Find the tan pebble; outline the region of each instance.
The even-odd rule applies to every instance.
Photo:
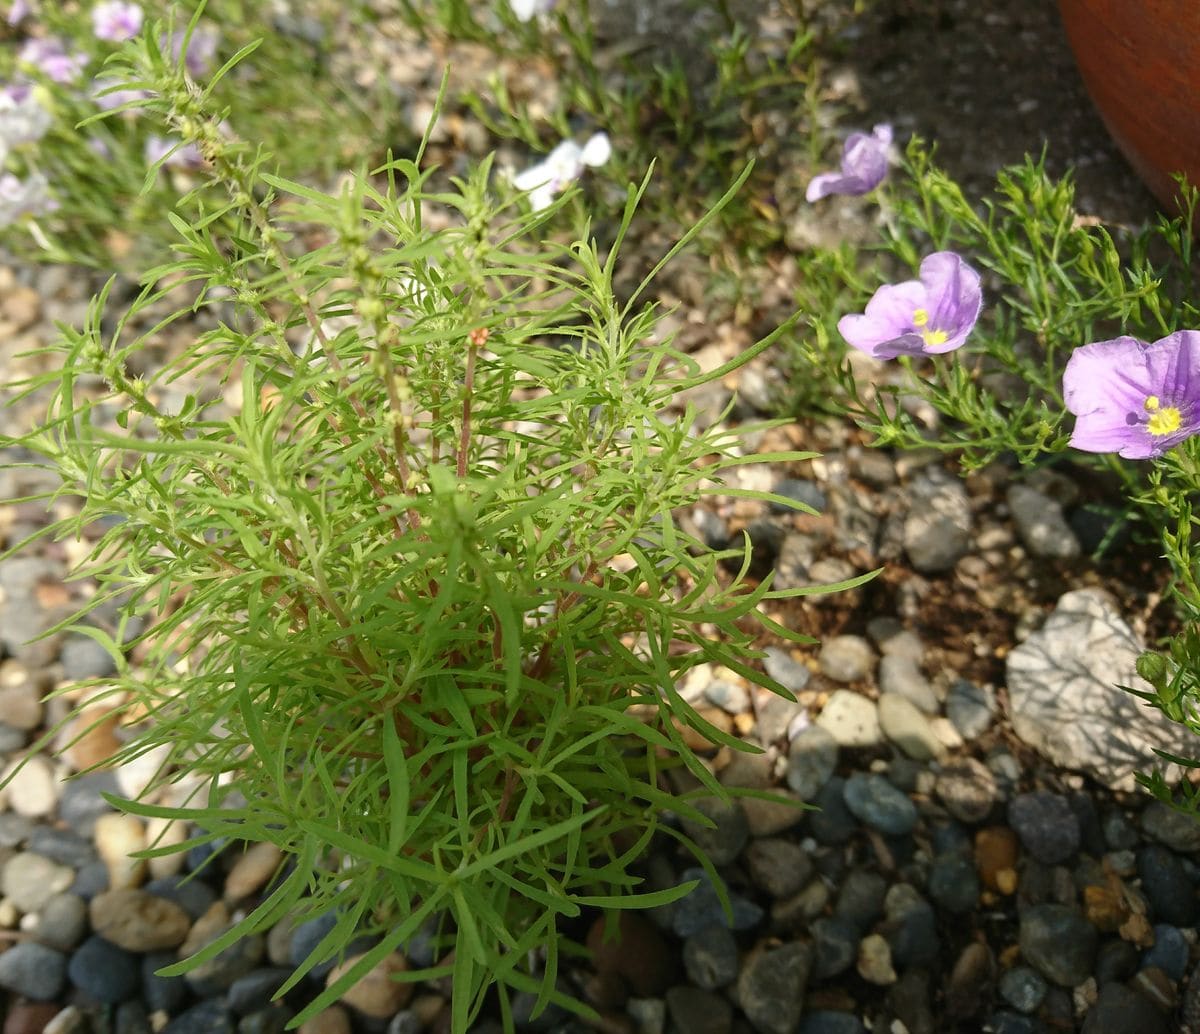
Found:
[[[147,821],[145,838],[148,847],[159,848],[178,845],[187,840],[187,829],[182,821],[158,817],[153,817]],[[147,862],[150,877],[156,879],[172,876],[180,872],[185,860],[185,853],[181,851],[150,858]]]
[[[223,902],[217,901],[195,922],[179,949],[179,957],[186,957],[195,953],[210,943],[227,928],[230,922],[230,912]]]
[[[140,819],[131,815],[116,813],[101,815],[96,823],[93,837],[99,856],[108,869],[110,889],[115,889],[138,886],[143,882],[146,870],[146,860],[128,857],[133,853],[142,850],[146,846],[144,825]]]
[[[114,771],[119,791],[129,799],[138,799],[142,797],[167,762],[171,749],[170,744],[160,744],[120,764]]]
[[[761,837],[772,836],[794,827],[802,821],[806,811],[797,795],[786,789],[780,789],[776,793],[779,800],[766,800],[748,797],[742,798],[739,802],[747,821],[749,832],[752,837]]]
[[[0,927],[7,929],[12,929],[18,926],[21,918],[21,912],[13,902],[8,898],[4,898],[0,900]]]
[[[1009,868],[998,870],[995,876],[996,884],[997,888],[1002,894],[1010,896],[1016,891],[1019,883],[1018,875],[1015,869]]]
[[[15,325],[16,330],[23,330],[33,325],[41,316],[41,301],[39,293],[36,289],[19,284],[6,292],[0,302],[0,310],[5,318]]]
[[[7,725],[25,731],[37,729],[41,725],[43,717],[42,699],[50,684],[44,676],[31,673],[22,663],[14,659],[9,659],[0,663],[0,719]]]
[[[863,979],[878,986],[887,986],[896,982],[897,975],[893,967],[890,948],[886,940],[880,934],[870,934],[860,942],[858,954],[857,971]]]
[[[249,896],[262,888],[278,869],[283,857],[282,852],[275,844],[268,842],[260,842],[250,847],[234,864],[225,881],[224,896],[228,901],[237,901]]]
[[[5,792],[9,806],[14,812],[27,817],[42,817],[50,814],[56,806],[60,787],[58,778],[50,761],[41,755],[32,755],[22,763],[14,762],[5,769],[4,777],[12,775]]]
[[[303,1023],[299,1028],[298,1034],[351,1034],[352,1029],[349,1014],[340,1006],[334,1005],[322,1011]]]
[[[64,730],[64,740],[70,744],[63,749],[62,754],[67,763],[77,772],[103,765],[123,746],[116,735],[118,720],[107,707],[88,707],[72,720]]]
[[[89,904],[89,918],[94,931],[108,941],[130,952],[141,953],[178,947],[187,935],[191,925],[190,917],[180,906],[169,900],[132,888],[105,891],[95,896]]]
[[[58,1012],[43,1028],[42,1034],[78,1034],[91,1027],[85,1016],[76,1006],[70,1005]]]
[[[369,1017],[382,1019],[390,1017],[405,1006],[413,994],[413,984],[395,981],[394,975],[407,971],[408,965],[404,957],[394,951],[382,960],[341,996],[341,1001]],[[331,986],[355,965],[362,956],[354,956],[333,969],[327,977],[326,986]]]
[[[1000,873],[1015,870],[1019,852],[1017,837],[1014,831],[1006,827],[997,827],[984,828],[977,833],[974,842],[976,866],[984,886],[1010,895],[1016,887],[1009,884],[1009,877],[1005,876],[1002,886]]]
[[[413,1013],[423,1028],[431,1027],[445,1007],[445,1001],[440,995],[423,994],[415,997],[409,1007],[409,1011]]]

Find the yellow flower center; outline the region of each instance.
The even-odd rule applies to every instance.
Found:
[[[929,322],[929,315],[927,310],[923,308],[919,308],[913,311],[912,320],[915,327],[923,327]]]
[[[1163,407],[1158,396],[1152,395],[1146,398],[1144,402],[1144,408],[1151,415],[1146,427],[1152,435],[1158,436],[1168,435],[1178,430],[1181,425],[1181,415],[1179,409],[1173,406]]]
[[[922,332],[922,336],[926,344],[932,346],[936,346],[942,344],[948,339],[948,335],[946,331],[939,329],[930,329]]]

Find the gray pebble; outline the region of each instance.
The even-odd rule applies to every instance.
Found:
[[[797,892],[809,881],[813,872],[813,864],[807,851],[800,844],[778,838],[769,837],[752,840],[744,852],[744,860],[751,878],[755,885],[773,898],[785,898]]]
[[[1105,941],[1100,947],[1094,972],[1099,987],[1110,981],[1124,982],[1135,974],[1139,966],[1139,955],[1135,946],[1116,937]]]
[[[110,876],[107,865],[99,860],[83,867],[78,871],[69,891],[88,901],[109,888]]]
[[[940,947],[937,931],[937,918],[931,905],[909,884],[895,884],[889,890],[885,900],[886,919],[880,931],[888,942],[894,964],[899,968],[928,967],[936,960]]]
[[[838,689],[830,696],[815,723],[830,733],[839,745],[845,747],[861,747],[874,746],[882,741],[882,731],[880,727],[877,708],[874,702],[861,694],[850,690]]]
[[[839,745],[831,733],[820,725],[809,725],[800,731],[789,743],[788,764],[786,778],[787,784],[802,800],[812,802],[833,775],[838,762]]]
[[[834,775],[819,792],[815,801],[816,809],[808,814],[808,826],[814,838],[822,845],[830,846],[843,844],[859,830],[857,820],[846,805],[844,797],[845,779]]]
[[[842,683],[850,683],[863,680],[871,674],[875,663],[875,654],[869,642],[861,636],[851,635],[839,635],[826,640],[821,649],[818,660],[822,673],[835,681]]]
[[[1036,1020],[1022,1014],[1002,1009],[991,1014],[988,1019],[988,1025],[985,1029],[994,1034],[1044,1034],[1046,1028]]]
[[[217,894],[203,879],[172,875],[152,880],[143,887],[149,893],[177,904],[187,913],[192,920],[197,920],[205,914],[217,900]]]
[[[221,999],[208,999],[193,1006],[173,1019],[163,1028],[160,1034],[236,1034],[232,1016]]]
[[[21,730],[0,722],[0,757],[6,757],[20,751],[25,745],[29,735]]]
[[[1098,933],[1076,910],[1066,905],[1052,904],[1039,904],[1027,908],[1020,916],[1019,941],[1022,955],[1027,963],[1052,982],[1070,989],[1083,982],[1091,973],[1097,950]]]
[[[1137,870],[1142,882],[1142,891],[1152,907],[1155,918],[1162,922],[1181,927],[1191,927],[1197,922],[1198,914],[1195,888],[1185,871],[1181,860],[1166,848],[1156,844],[1144,847],[1137,853]]]
[[[115,1004],[133,997],[138,991],[141,983],[140,962],[138,957],[115,946],[98,936],[92,935],[70,957],[67,973],[72,983],[92,999],[103,1004]]]
[[[897,789],[882,776],[854,772],[846,782],[843,792],[845,802],[850,811],[864,823],[885,834],[899,836],[911,832],[916,825],[917,815],[915,806],[909,797]]]
[[[98,859],[96,848],[90,840],[71,830],[42,825],[33,830],[28,844],[29,850],[76,870]]]
[[[879,663],[878,680],[881,693],[895,694],[909,701],[925,714],[937,714],[939,710],[939,702],[932,686],[920,670],[916,661],[902,654],[885,654]]]
[[[790,478],[784,478],[777,482],[772,489],[773,493],[801,503],[818,512],[823,512],[827,504],[825,493],[812,481]],[[779,503],[771,503],[770,508],[774,513],[788,514],[796,512],[795,509]]]
[[[947,695],[945,706],[946,716],[964,739],[971,740],[982,734],[990,725],[996,713],[996,705],[993,691],[984,687],[980,687],[964,679],[958,679],[951,685]]]
[[[1014,484],[1008,490],[1007,499],[1018,533],[1026,546],[1034,556],[1055,559],[1068,559],[1079,555],[1081,550],[1079,539],[1065,519],[1061,505],[1039,492],[1024,485]]]
[[[795,659],[786,651],[778,647],[768,647],[764,650],[763,665],[767,674],[793,693],[797,693],[805,689],[811,677],[811,673],[808,667]]]
[[[683,939],[712,925],[729,926],[734,930],[750,929],[758,924],[763,916],[762,908],[744,897],[733,892],[728,893],[733,915],[732,925],[721,905],[720,900],[707,874],[701,867],[691,867],[680,874],[680,882],[699,881],[696,887],[688,894],[673,904],[671,915],[671,925],[675,933]]]
[[[1103,837],[1108,848],[1114,851],[1129,850],[1136,847],[1140,840],[1137,829],[1129,818],[1122,812],[1118,810],[1112,810],[1105,813],[1101,820],[1101,826]]]
[[[102,792],[121,796],[113,771],[103,771],[80,776],[65,783],[58,804],[58,815],[68,828],[85,837],[92,835],[98,817],[113,811],[112,807],[101,797]]]
[[[0,848],[15,848],[26,842],[34,829],[33,821],[29,817],[10,812],[2,812],[0,816]]]
[[[418,1016],[410,1010],[404,1010],[395,1015],[389,1023],[386,1034],[422,1034],[425,1028]]]
[[[689,980],[695,985],[706,990],[716,990],[728,986],[736,979],[738,972],[738,948],[732,933],[724,926],[710,926],[686,939],[683,945],[683,961]]]
[[[32,941],[17,943],[0,954],[0,987],[35,1001],[47,1002],[58,999],[64,988],[67,964],[65,956],[49,947]]]
[[[750,706],[750,695],[746,687],[718,679],[708,684],[703,691],[709,703],[724,710],[728,713],[736,715],[747,711]]]
[[[67,890],[75,880],[75,874],[70,868],[34,852],[27,851],[16,854],[5,863],[0,878],[0,890],[23,913],[38,913],[53,896]]]
[[[692,806],[714,824],[710,827],[684,819],[683,829],[716,866],[723,866],[732,862],[739,856],[749,837],[749,830],[745,814],[736,801],[728,801],[710,797],[692,801]]]
[[[923,574],[949,571],[970,547],[971,515],[969,499],[962,483],[940,468],[929,468],[915,476],[910,486],[911,505],[903,525],[903,546],[914,569]]]
[[[1182,980],[1188,963],[1190,947],[1188,941],[1177,927],[1161,923],[1154,926],[1155,943],[1143,953],[1141,963],[1142,967],[1159,967],[1173,980],[1178,982]]]
[[[1070,859],[1079,849],[1081,836],[1079,821],[1066,799],[1060,795],[1042,790],[1021,794],[1013,798],[1008,807],[1009,824],[1018,835],[1024,847],[1033,857],[1047,865],[1057,865]]]
[[[153,1029],[145,1007],[139,1000],[131,999],[119,1004],[115,1011],[113,1021],[113,1034],[153,1034]]]
[[[60,893],[48,900],[38,915],[37,923],[31,934],[38,942],[62,952],[70,952],[79,944],[88,930],[88,911],[86,902],[75,893]]]
[[[938,775],[935,784],[935,792],[952,817],[968,825],[980,823],[988,817],[998,797],[998,792],[993,774],[987,767],[975,758],[966,757],[947,764]]]
[[[1144,996],[1122,984],[1110,983],[1100,986],[1098,998],[1089,1011],[1081,1029],[1081,1034],[1169,1034],[1171,1028],[1163,1014]]]
[[[59,659],[62,665],[64,680],[79,681],[92,678],[106,678],[116,673],[116,665],[111,655],[102,645],[90,637],[82,636],[70,636],[63,644]]]
[[[797,1034],[866,1034],[866,1029],[858,1018],[850,1013],[825,1010],[817,1010],[804,1014]]]
[[[237,1034],[284,1034],[292,1014],[288,1009],[278,1006],[264,1008],[240,1018],[237,1025]],[[413,1030],[419,1034],[421,1029],[419,1025]],[[547,1008],[545,1015],[549,1013]]]
[[[676,1030],[703,1034],[728,1034],[732,1024],[732,1007],[725,998],[715,993],[684,985],[668,989],[666,996],[666,1006]]]
[[[761,950],[749,955],[737,980],[737,998],[742,1009],[756,1030],[764,1034],[792,1034],[799,1022],[804,994],[813,962],[812,948],[808,943],[792,942],[773,949]]]
[[[855,869],[848,874],[839,891],[834,911],[836,917],[854,927],[861,935],[867,933],[884,912],[884,904],[887,891],[887,882],[882,876],[869,870]]]
[[[813,921],[810,928],[813,940],[814,956],[814,977],[819,980],[825,980],[839,975],[852,967],[857,959],[860,930],[855,924],[843,918],[822,916]]]
[[[1030,1015],[1039,1008],[1046,996],[1048,989],[1048,983],[1038,972],[1027,966],[1016,966],[1004,973],[999,982],[999,993],[1006,1002],[1019,1012]]]
[[[292,970],[276,967],[268,967],[251,971],[233,982],[225,996],[228,1007],[241,1016],[270,1006],[272,996],[291,974]]]
[[[1200,850],[1200,822],[1196,821],[1195,817],[1181,812],[1158,800],[1152,800],[1142,812],[1140,818],[1142,829],[1147,836],[1180,853],[1187,853]]]
[[[868,637],[876,646],[884,657],[892,656],[903,657],[919,665],[924,655],[924,646],[919,637],[896,618],[888,616],[880,616],[869,620],[866,627]]]
[[[940,907],[953,914],[961,915],[972,911],[978,904],[980,885],[976,867],[971,858],[958,854],[938,856],[931,865],[927,885],[930,896]]]
[[[258,965],[264,955],[264,941],[262,935],[250,934],[239,938],[215,956],[197,965],[184,974],[184,978],[190,988],[200,997],[213,997],[227,990],[235,981],[253,971]],[[227,932],[227,927],[214,932],[213,940]]]
[[[141,958],[141,972],[144,1001],[151,1012],[176,1013],[189,995],[187,984],[182,976],[167,977],[159,975],[158,971],[174,964],[178,959],[176,951],[164,950],[144,954]]]

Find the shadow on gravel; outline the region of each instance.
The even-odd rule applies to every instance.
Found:
[[[901,142],[914,132],[937,143],[939,161],[973,199],[988,191],[999,167],[1020,162],[1026,152],[1038,155],[1047,144],[1047,167],[1054,176],[1075,168],[1078,210],[1108,223],[1139,224],[1155,214],[1156,204],[1111,141],[1080,80],[1054,4],[1048,0],[876,0],[848,29],[842,67],[851,69],[866,109],[861,123],[892,121]]]

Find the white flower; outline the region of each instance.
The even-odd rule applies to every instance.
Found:
[[[131,38],[139,33],[143,19],[143,11],[137,4],[118,0],[107,0],[94,6],[92,13],[94,35],[99,39],[112,42],[122,42]]]
[[[554,7],[556,0],[510,0],[511,9],[520,22],[526,22],[532,19],[535,15],[547,13]]]
[[[0,91],[0,147],[6,149],[39,141],[51,125],[51,115],[39,102],[32,89],[25,87],[10,87]]]
[[[47,180],[39,173],[30,174],[23,182],[11,173],[5,173],[0,178],[0,227],[9,225],[25,215],[39,215],[56,208],[57,204],[49,194]]]
[[[611,155],[611,145],[606,133],[596,133],[581,147],[570,139],[558,145],[544,161],[515,176],[512,181],[517,190],[528,191],[529,202],[534,211],[540,211],[549,206],[555,196],[580,177],[585,168],[603,165]]]

